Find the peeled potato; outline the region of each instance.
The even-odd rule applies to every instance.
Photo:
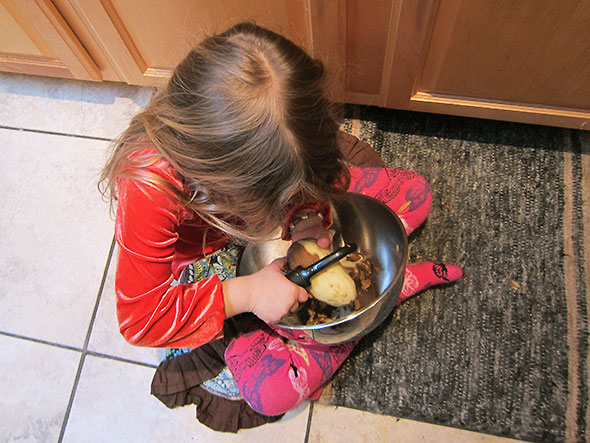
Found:
[[[353,280],[340,264],[336,263],[324,271],[311,278],[311,287],[307,290],[317,299],[333,306],[344,306],[354,301],[357,295],[356,286]]]
[[[340,263],[336,263],[328,268],[311,278],[311,286],[307,289],[315,298],[323,302],[336,307],[340,306],[344,306],[354,301],[357,295],[356,286],[353,280]],[[328,249],[320,248],[314,240],[300,240],[292,245],[287,253],[289,266],[293,269],[298,266],[307,267],[324,257],[330,253]]]

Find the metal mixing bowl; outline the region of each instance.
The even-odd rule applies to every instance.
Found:
[[[286,317],[276,325],[284,335],[297,341],[306,342],[312,340],[324,344],[337,344],[352,340],[368,333],[380,324],[393,310],[401,292],[408,252],[408,242],[404,227],[396,214],[387,206],[378,200],[360,194],[348,193],[343,200],[334,205],[332,212],[334,220],[334,246],[338,247],[346,243],[356,243],[361,253],[372,262],[374,269],[372,279],[376,289],[377,297],[373,302],[346,316],[330,322],[314,325],[303,325],[293,324],[292,318]],[[248,245],[245,249],[238,266],[238,275],[248,275],[257,271],[277,258],[285,256],[291,242],[280,240],[273,240],[265,243]]]

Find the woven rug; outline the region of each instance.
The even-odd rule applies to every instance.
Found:
[[[590,133],[567,129],[349,106],[343,129],[372,144],[388,165],[418,171],[433,184],[433,208],[424,226],[410,237],[410,260],[437,259],[464,266],[464,278],[450,286],[431,289],[401,305],[380,327],[365,337],[335,376],[322,397],[324,403],[530,441],[588,441],[590,430],[589,386],[590,196]]]

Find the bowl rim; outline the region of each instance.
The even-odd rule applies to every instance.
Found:
[[[284,329],[301,331],[302,330],[310,331],[313,330],[324,329],[344,323],[354,319],[362,315],[380,302],[388,292],[393,287],[397,284],[400,278],[404,279],[405,270],[407,263],[409,253],[408,248],[408,236],[405,228],[399,216],[388,206],[383,202],[373,197],[362,194],[350,192],[346,194],[351,194],[362,199],[370,200],[378,203],[394,216],[394,219],[403,234],[402,236],[403,242],[403,250],[401,263],[394,277],[381,295],[372,302],[360,310],[354,311],[350,314],[333,321],[311,325],[285,325],[279,321],[273,325]],[[331,205],[334,214],[334,205]]]

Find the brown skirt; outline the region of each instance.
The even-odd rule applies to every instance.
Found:
[[[224,328],[224,337],[171,359],[164,360],[156,370],[151,387],[151,393],[170,408],[194,404],[197,408],[197,419],[203,424],[216,431],[231,432],[254,427],[279,420],[282,416],[267,416],[256,413],[243,399],[231,399],[216,395],[204,389],[202,385],[205,381],[215,378],[226,366],[224,359],[224,352],[231,341],[240,334],[260,327],[258,319],[250,315],[245,315],[226,321]]]

